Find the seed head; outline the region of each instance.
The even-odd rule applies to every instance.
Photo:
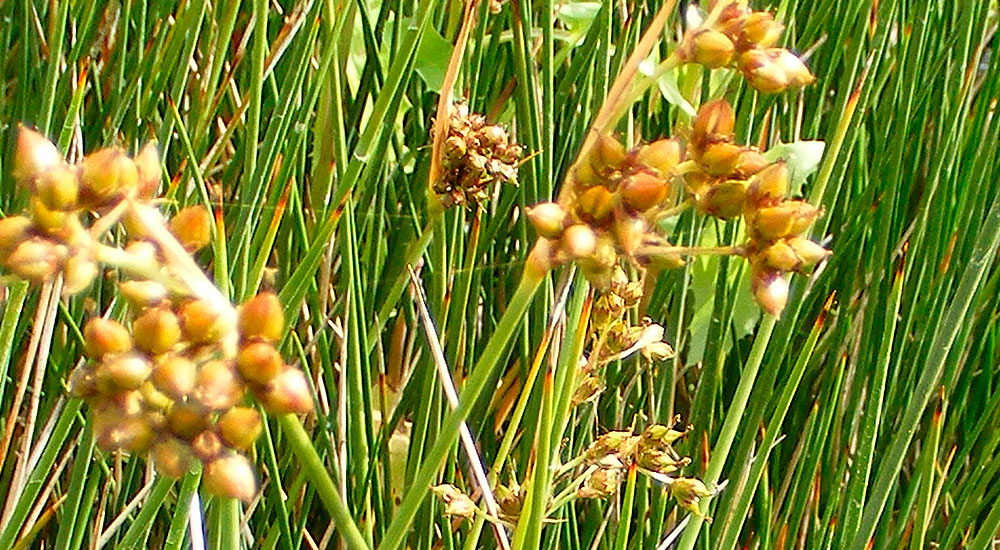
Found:
[[[249,382],[263,385],[268,383],[284,369],[284,361],[280,354],[272,344],[262,341],[255,341],[247,344],[240,349],[237,358],[237,367],[241,376]]]
[[[191,444],[191,449],[195,456],[204,462],[208,462],[219,456],[223,452],[224,448],[223,442],[219,436],[214,432],[210,430],[206,430],[193,437]]]
[[[621,188],[622,200],[628,207],[637,212],[644,212],[660,204],[666,198],[669,188],[668,183],[661,177],[649,172],[641,171],[631,175],[623,181]]]
[[[233,406],[240,401],[243,396],[243,388],[234,367],[230,362],[221,360],[212,360],[203,364],[198,373],[196,384],[193,394],[194,399],[207,408],[213,410],[223,410]]]
[[[206,344],[218,341],[231,327],[231,323],[227,323],[216,307],[204,300],[195,300],[186,303],[180,308],[179,315],[183,336],[187,341],[198,344]]]
[[[583,192],[577,199],[577,212],[581,218],[590,223],[601,225],[609,220],[614,207],[612,194],[605,186],[597,185]]]
[[[96,370],[98,388],[108,388],[112,392],[139,389],[149,377],[152,371],[152,366],[143,355],[131,352],[116,355],[106,359],[99,364]]]
[[[192,461],[192,453],[187,445],[173,437],[169,437],[157,442],[152,446],[151,453],[154,465],[158,472],[170,478],[179,478],[186,474],[190,468]]]
[[[723,67],[730,63],[735,49],[733,42],[723,33],[710,29],[704,29],[696,33],[693,37],[692,61],[702,65],[709,69]]]
[[[159,188],[162,177],[162,171],[160,157],[155,142],[148,142],[134,159],[137,170],[137,180],[136,197],[143,199],[150,199],[156,196]]]
[[[576,224],[567,228],[564,233],[562,239],[562,244],[563,248],[571,257],[576,259],[585,258],[593,255],[597,247],[597,237],[593,230],[588,226],[584,224]]]
[[[751,273],[751,288],[756,302],[764,311],[775,317],[779,317],[788,300],[789,288],[789,283],[779,272],[772,269],[755,267]]]
[[[735,118],[730,104],[724,99],[718,99],[704,104],[700,107],[694,122],[692,140],[698,147],[711,142],[732,140],[735,124]]]
[[[193,391],[197,380],[197,366],[189,359],[179,354],[166,354],[158,358],[152,372],[152,379],[157,388],[161,391],[175,399],[183,399]]]
[[[89,252],[84,250],[79,250],[67,259],[64,270],[64,280],[62,292],[67,296],[76,294],[88,288],[94,280],[99,275],[99,268],[96,262]]]
[[[59,163],[37,177],[36,195],[48,209],[60,211],[70,211],[76,207],[79,191],[79,185],[76,171],[64,163]]]
[[[100,360],[106,355],[125,352],[132,348],[132,339],[127,329],[117,322],[99,317],[94,317],[84,325],[83,332],[85,347],[88,356],[96,360]]]
[[[640,147],[636,154],[636,159],[639,163],[652,170],[658,173],[661,177],[666,178],[670,177],[675,166],[681,162],[682,155],[682,151],[680,143],[677,139],[672,138],[670,139],[661,139]]]
[[[32,225],[32,221],[28,218],[24,216],[11,216],[0,219],[0,257],[6,257],[18,245],[29,238]]]
[[[789,174],[786,164],[782,162],[776,162],[761,170],[750,179],[748,187],[748,200],[751,206],[755,208],[772,205],[784,197],[788,189]]]
[[[793,237],[787,239],[787,243],[794,252],[800,262],[797,268],[811,268],[832,253],[817,243],[802,237]]]

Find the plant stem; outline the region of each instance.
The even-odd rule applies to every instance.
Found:
[[[302,462],[301,466],[333,518],[334,523],[345,542],[347,547],[353,550],[368,549],[369,546],[340,496],[332,479],[297,416],[293,414],[278,415],[278,420],[284,433],[288,438],[292,450]]]
[[[707,487],[712,488],[718,481],[739,427],[740,421],[746,408],[757,374],[777,319],[767,314],[755,338],[753,346],[742,374],[731,405],[726,415],[718,440],[713,448],[703,481]],[[701,516],[693,517],[678,546],[678,550],[692,550],[699,534],[712,497],[704,497],[700,501]]]

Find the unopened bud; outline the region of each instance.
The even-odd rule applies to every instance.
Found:
[[[785,162],[776,162],[763,169],[753,176],[748,185],[748,200],[753,208],[758,208],[769,205],[783,198],[787,192],[788,188],[789,174]]]
[[[187,440],[191,439],[208,427],[208,411],[191,402],[186,402],[182,403],[178,402],[170,410],[167,415],[167,425],[172,433],[178,437]]]
[[[245,502],[251,500],[256,493],[257,487],[252,465],[246,457],[238,454],[227,454],[208,463],[205,467],[203,478],[204,487],[211,493],[217,496],[227,498],[235,498]]]
[[[87,252],[81,250],[69,257],[66,262],[64,270],[64,280],[62,293],[67,296],[76,294],[88,288],[98,275],[99,271],[98,265],[92,256]]]
[[[63,158],[54,144],[39,133],[24,126],[20,126],[15,150],[13,168],[13,175],[20,185],[33,190],[35,180],[46,171],[63,163]]]
[[[623,145],[611,135],[600,134],[595,143],[590,156],[590,163],[598,172],[608,169],[617,169],[621,166],[625,159],[625,149]]]
[[[831,252],[815,242],[802,237],[793,237],[786,240],[788,244],[794,251],[801,263],[798,268],[810,268],[828,256]]]
[[[552,202],[543,202],[528,209],[526,214],[529,222],[539,235],[546,238],[558,238],[562,233],[567,216],[566,212],[559,204]]]
[[[31,196],[29,206],[31,219],[33,220],[35,228],[49,235],[54,236],[61,240],[68,236],[70,232],[70,220],[73,214],[59,210],[50,209],[38,196]]]
[[[669,188],[668,183],[661,177],[648,172],[638,172],[631,175],[622,183],[621,194],[623,202],[630,208],[637,212],[644,212],[660,204],[666,198]]]
[[[150,199],[156,195],[160,185],[162,177],[162,170],[160,158],[155,142],[148,142],[134,159],[134,161],[137,171],[137,180],[136,197],[143,199]]]
[[[152,371],[152,380],[159,390],[176,399],[182,399],[191,393],[195,386],[197,378],[197,366],[189,359],[181,355],[169,354],[158,359]]]
[[[217,429],[223,441],[232,448],[238,450],[246,450],[250,448],[261,433],[263,428],[261,416],[256,409],[249,407],[233,407],[224,413],[217,422]]]
[[[263,385],[268,383],[284,369],[284,361],[277,349],[270,343],[259,341],[249,343],[241,348],[237,356],[237,367],[242,377],[248,381]]]
[[[815,81],[815,78],[801,59],[796,55],[785,49],[779,49],[774,62],[784,71],[790,87],[801,87],[810,84]]]
[[[167,297],[167,290],[160,282],[145,280],[131,280],[119,282],[119,289],[122,295],[133,307],[142,308],[156,306],[162,303]]]
[[[723,33],[708,28],[697,32],[693,38],[692,61],[711,69],[727,66],[730,62],[735,48],[733,42]]]
[[[645,145],[640,148],[636,155],[636,160],[644,166],[657,172],[662,178],[669,178],[675,166],[681,162],[682,153],[680,143],[677,139],[672,138],[670,139],[661,139]]]
[[[741,155],[745,150],[743,147],[733,143],[719,142],[707,146],[701,153],[698,160],[703,167],[706,173],[712,176],[729,176],[734,174],[736,167]]]
[[[243,304],[240,308],[238,320],[239,332],[244,339],[248,339],[258,337],[268,341],[275,342],[281,339],[284,331],[284,316],[283,309],[277,296],[271,292],[264,292],[255,296]]]
[[[200,403],[207,408],[213,410],[224,410],[238,403],[243,395],[243,388],[233,367],[228,361],[218,360],[211,360],[202,365],[198,373],[196,385],[192,395]]]
[[[780,37],[783,30],[783,25],[775,21],[772,14],[768,12],[753,12],[746,17],[741,28],[741,39],[744,44],[762,48],[769,48],[776,44]]]
[[[63,211],[72,210],[76,206],[79,190],[79,185],[76,172],[64,163],[60,163],[38,176],[36,192],[38,197],[49,209]]]
[[[714,493],[707,488],[702,481],[692,478],[676,478],[670,485],[670,489],[672,494],[680,506],[699,517],[704,517],[698,505],[701,499],[712,496]]]
[[[313,411],[313,400],[307,379],[301,370],[293,368],[288,368],[273,379],[270,383],[257,393],[258,398],[269,413],[276,414],[292,413],[297,414],[304,414]]]
[[[24,216],[11,216],[0,219],[0,257],[5,257],[18,245],[22,242],[28,239],[32,226],[32,221],[28,218]]]
[[[211,242],[211,231],[212,219],[208,209],[200,205],[194,205],[182,209],[170,219],[169,225],[170,229],[187,250],[192,251],[200,249],[207,245]]]
[[[767,269],[761,269],[755,268],[751,274],[751,289],[756,302],[764,311],[775,317],[779,317],[787,303],[789,291],[789,282],[778,271]]]
[[[135,188],[138,178],[138,173],[135,163],[119,148],[106,148],[90,154],[82,162],[80,197],[81,202],[91,207],[98,208],[109,204],[119,198],[127,191]]]
[[[153,355],[158,355],[167,351],[180,341],[181,331],[177,317],[169,309],[162,307],[154,307],[146,310],[135,319],[132,324],[133,337],[138,348]]]
[[[151,450],[151,455],[153,460],[154,466],[159,473],[170,478],[179,478],[186,474],[190,468],[192,461],[192,454],[189,447],[181,441],[171,437],[158,442],[154,444]]]
[[[579,259],[591,256],[597,248],[597,237],[593,230],[588,226],[584,224],[575,224],[566,229],[562,238],[562,245],[564,250],[573,258]]]
[[[152,366],[141,354],[133,353],[125,353],[104,360],[96,369],[97,382],[99,387],[120,390],[131,390],[140,388],[149,377],[152,371]]]
[[[125,352],[132,348],[131,336],[126,328],[117,322],[99,317],[93,317],[83,327],[84,342],[87,355],[92,358],[98,360],[106,355]]]
[[[4,265],[19,277],[37,282],[42,282],[57,273],[65,256],[65,248],[42,238],[34,238],[21,242],[6,259]]]
[[[700,107],[694,122],[692,140],[697,144],[701,145],[711,142],[728,140],[732,138],[735,125],[735,119],[731,105],[724,99],[718,99],[704,104]]]
[[[744,182],[737,180],[727,180],[712,187],[705,193],[699,197],[697,205],[700,211],[721,219],[731,219],[740,215],[743,211],[746,201],[746,188]]]
[[[598,224],[602,224],[607,221],[610,217],[614,207],[612,194],[607,188],[601,185],[597,185],[583,192],[577,199],[576,203],[577,207],[577,211],[581,218],[591,223]]]
[[[191,449],[195,456],[204,462],[208,462],[219,456],[223,452],[224,446],[220,437],[214,432],[210,430],[206,430],[193,437],[191,444]]]
[[[794,249],[784,240],[779,240],[762,251],[764,261],[766,265],[779,271],[791,271],[797,268],[800,264],[800,260]]]
[[[214,305],[204,300],[195,300],[186,303],[180,308],[179,317],[184,337],[187,341],[198,344],[205,344],[217,341],[232,328],[232,319],[220,313]]]
[[[751,216],[749,225],[754,232],[763,238],[769,240],[776,240],[782,238],[801,234],[811,225],[820,214],[820,210],[805,201],[786,201],[774,206],[759,209]]]
[[[743,150],[738,157],[734,170],[735,176],[741,179],[750,177],[764,169],[771,164],[755,149],[749,148]]]

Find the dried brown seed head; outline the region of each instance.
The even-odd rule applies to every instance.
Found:
[[[692,38],[691,61],[712,69],[726,66],[731,62],[735,48],[733,43],[724,33],[711,29],[706,29],[696,32]]]
[[[661,139],[650,143],[640,147],[636,153],[636,159],[641,165],[658,173],[661,177],[666,178],[670,177],[675,166],[681,162],[682,155],[682,151],[680,143],[677,139],[671,138],[669,139]]]
[[[142,354],[129,352],[115,355],[105,359],[97,366],[96,373],[98,386],[106,394],[105,387],[112,393],[119,391],[139,389],[149,377],[152,371],[152,366]]]

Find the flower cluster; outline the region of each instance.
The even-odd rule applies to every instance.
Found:
[[[442,156],[442,176],[432,185],[445,207],[463,204],[472,207],[486,200],[496,184],[516,182],[517,170],[523,151],[521,146],[512,142],[507,132],[501,125],[488,124],[482,114],[470,113],[465,102],[451,106],[448,124],[448,133],[443,145]]]
[[[0,221],[0,257],[4,266],[20,278],[40,282],[60,273],[64,274],[63,293],[74,294],[87,288],[99,273],[91,233],[84,226],[84,214],[89,211],[105,212],[129,193],[146,199],[156,193],[160,181],[159,159],[154,146],[148,145],[133,161],[119,148],[109,148],[93,153],[74,166],[66,162],[53,144],[38,133],[23,128],[19,131],[13,173],[18,185],[29,192],[30,200],[27,215],[6,217]]]
[[[610,136],[600,136],[588,155],[576,164],[569,180],[570,188],[560,203],[548,202],[539,204],[527,211],[528,220],[544,240],[541,245],[546,247],[552,266],[575,260],[591,281],[600,288],[608,288],[619,254],[633,259],[642,246],[666,242],[649,229],[654,225],[658,213],[671,204],[673,193],[674,168],[680,163],[683,152],[679,139],[663,139],[626,151],[623,145]]]
[[[636,466],[643,472],[668,485],[679,504],[696,514],[701,514],[697,507],[699,498],[713,495],[700,480],[694,478],[678,477],[671,475],[691,462],[689,457],[681,457],[672,447],[673,443],[686,434],[688,427],[677,429],[681,418],[675,417],[673,426],[658,424],[651,425],[638,435],[631,430],[607,432],[592,442],[575,466],[588,466],[586,478],[576,492],[578,498],[605,498],[615,493],[624,479],[629,467]]]
[[[762,308],[773,315],[779,315],[787,302],[788,284],[782,273],[810,268],[830,253],[821,246],[801,236],[822,211],[802,199],[788,200],[789,173],[784,161],[769,162],[758,148],[736,144],[734,132],[735,120],[730,104],[722,99],[702,104],[685,142],[675,138],[659,140],[627,150],[611,136],[601,136],[591,151],[572,171],[569,191],[557,202],[541,203],[528,210],[527,217],[542,239],[541,244],[553,265],[575,260],[595,286],[605,290],[611,285],[620,257],[639,267],[663,268],[684,265],[681,256],[702,252],[744,255],[751,263],[751,280],[755,299]],[[708,251],[671,246],[657,231],[657,220],[692,203],[700,213],[722,219],[744,218],[748,240],[741,246]],[[611,310],[626,299],[608,296],[600,298],[595,311]]]
[[[115,147],[96,151],[75,166],[65,163],[52,143],[32,130],[20,130],[13,174],[32,199],[29,214],[0,219],[0,261],[17,276],[42,283],[62,273],[64,294],[82,292],[99,273],[99,262],[119,268],[125,276],[119,284],[120,295],[127,301],[132,318],[129,326],[97,316],[83,326],[84,345],[89,361],[71,373],[70,390],[89,404],[95,435],[101,449],[151,455],[158,472],[175,478],[186,473],[195,459],[204,462],[204,487],[216,495],[249,500],[257,490],[252,463],[245,457],[263,428],[261,415],[248,398],[250,392],[269,414],[308,413],[314,405],[304,372],[286,365],[275,345],[284,333],[283,309],[274,293],[264,291],[236,308],[213,285],[189,255],[211,242],[211,214],[201,205],[180,210],[168,223],[151,204],[160,184],[161,164],[154,145],[147,145],[134,160]],[[130,242],[121,248],[103,242],[103,237],[120,221]]]
[[[712,14],[698,25],[688,30],[678,53],[686,62],[701,64],[707,68],[736,67],[741,71],[753,87],[764,93],[776,93],[791,88],[802,87],[816,80],[798,56],[786,49],[773,47],[780,38],[784,27],[768,12],[754,12],[742,1],[724,0],[726,5],[711,2]]]

